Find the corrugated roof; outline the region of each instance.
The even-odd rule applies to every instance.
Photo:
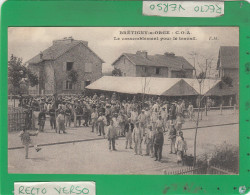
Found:
[[[144,93],[150,95],[176,96],[180,96],[197,95],[199,94],[199,84],[197,79],[176,78],[168,78],[146,77],[123,77],[107,76],[103,76],[103,77],[92,83],[86,87],[87,89],[96,90],[115,92],[129,94],[140,94]],[[202,95],[213,96],[211,95],[219,96],[228,95],[232,95],[238,93],[234,89],[223,84],[222,87],[219,86],[220,80],[210,79],[206,79],[202,85],[201,92]],[[146,88],[144,86],[146,82]]]
[[[147,55],[147,57],[143,57],[143,56],[139,54],[124,53],[112,64],[114,65],[118,59],[119,59],[123,56],[126,56],[133,64],[143,66],[150,66],[167,67],[177,71],[182,70],[182,68],[188,70],[188,69],[193,70],[194,68],[185,58],[181,56],[167,55],[159,55],[161,54],[153,55]]]
[[[237,46],[221,46],[220,49],[219,53],[219,57],[217,67],[218,69],[221,64],[222,69],[223,68],[239,68],[239,47]]]
[[[42,59],[40,58],[40,54],[37,55],[32,58],[25,63],[34,64],[36,64],[42,61],[47,60],[54,60],[56,59],[71,49],[80,44],[82,44],[86,47],[92,52],[103,62],[105,62],[87,46],[87,42],[79,40],[74,40],[70,43],[65,42],[67,43],[54,44],[48,48],[43,51],[42,52]]]
[[[145,77],[120,77],[108,76],[104,76],[86,87],[87,89],[107,91],[112,91],[120,93],[135,94],[139,94],[144,93],[150,95],[165,95],[169,96],[190,95],[197,95],[197,92],[191,87],[182,79],[180,78],[167,78]]]

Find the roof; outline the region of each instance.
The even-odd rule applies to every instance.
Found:
[[[131,94],[140,94],[144,93],[150,95],[162,95],[170,96],[193,95],[197,95],[197,92],[184,81],[183,79],[179,78],[168,78],[146,77],[121,77],[107,76],[103,76],[103,77],[96,81],[86,87],[87,89],[107,91],[122,93]]]
[[[214,87],[207,91],[206,96],[220,96],[233,95],[238,94],[239,90],[234,87],[230,87],[226,84],[222,82],[218,82],[220,83],[217,83]]]
[[[36,64],[41,62],[45,60],[54,60],[56,59],[71,49],[80,44],[82,44],[86,47],[95,55],[104,63],[104,61],[96,54],[87,46],[87,42],[79,40],[74,40],[70,43],[54,44],[48,48],[43,51],[42,52],[43,55],[41,60],[40,55],[40,54],[37,55],[32,58],[25,63],[34,64]]]
[[[204,95],[211,89],[215,86],[220,82],[222,81],[215,79],[205,79],[203,82],[201,90],[201,94]],[[189,85],[195,89],[198,94],[200,93],[200,87],[198,82],[197,79],[192,79],[184,78],[183,80],[189,84]]]
[[[147,57],[145,57],[139,54],[124,53],[111,65],[114,65],[123,55],[135,65],[142,66],[147,66],[166,67],[170,68],[173,70],[179,71],[183,69],[189,70],[187,69],[193,70],[194,68],[185,58],[181,56],[167,55],[162,55],[158,54],[154,55],[147,55]]]
[[[221,65],[221,68],[233,68],[231,69],[237,68],[238,70],[239,66],[239,47],[237,46],[221,46],[219,52],[218,62],[217,65],[217,70]]]

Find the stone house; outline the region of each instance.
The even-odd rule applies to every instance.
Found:
[[[224,77],[228,77],[232,78],[233,81],[232,82],[233,87],[238,89],[239,81],[239,47],[237,46],[221,46],[219,52],[218,58],[217,65],[218,74],[220,78]]]
[[[33,95],[46,94],[71,94],[80,93],[88,85],[102,76],[102,64],[104,61],[92,50],[88,46],[88,42],[79,40],[75,40],[71,37],[60,40],[54,40],[52,46],[43,51],[26,62],[27,67],[33,72],[37,74],[39,78],[39,84],[34,87],[29,87],[29,94]],[[73,70],[78,73],[78,78],[76,83],[72,83],[72,82],[69,78],[69,72]]]
[[[116,68],[120,69],[122,73],[122,76],[143,77],[145,76],[150,77],[155,77],[176,78],[193,78],[193,73],[194,67],[183,57],[179,56],[175,56],[175,54],[166,52],[162,55],[158,54],[154,55],[150,55],[145,51],[138,51],[134,54],[128,53],[123,53],[119,58],[114,61],[112,65]]]

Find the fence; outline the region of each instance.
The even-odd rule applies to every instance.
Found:
[[[25,121],[27,113],[26,114],[26,109],[19,107],[10,107],[9,105],[8,110],[8,131],[18,131],[22,130],[25,126]]]
[[[166,172],[163,174],[168,175],[203,175],[207,174],[212,175],[235,175],[239,173],[229,171],[224,169],[213,166],[209,166],[195,167],[190,166],[190,167],[185,168],[173,171]]]

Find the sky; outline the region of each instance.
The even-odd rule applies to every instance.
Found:
[[[185,57],[193,66],[194,59],[190,56],[191,51],[199,54],[196,56],[204,56],[201,58],[201,63],[207,59],[212,60],[212,69],[215,70],[220,46],[239,46],[239,31],[238,27],[10,27],[8,30],[8,58],[12,54],[23,59],[23,62],[25,62],[47,48],[52,45],[52,41],[72,36],[76,40],[81,40],[88,41],[88,46],[100,57],[106,62],[103,65],[103,72],[111,71],[114,68],[110,65],[123,53],[134,53],[139,50],[143,50],[147,51],[149,55],[159,54],[163,54],[166,52],[172,52],[176,55]],[[120,31],[144,31],[151,32],[154,34],[121,34]],[[158,37],[158,40],[122,40],[122,38],[139,38],[137,37],[154,38]],[[182,39],[195,37],[196,40],[179,40],[179,37]],[[114,40],[114,37],[119,38],[121,40]],[[173,40],[173,37],[177,37],[178,40]],[[158,34],[163,32],[166,34]],[[165,38],[165,40],[161,40],[161,38]]]

